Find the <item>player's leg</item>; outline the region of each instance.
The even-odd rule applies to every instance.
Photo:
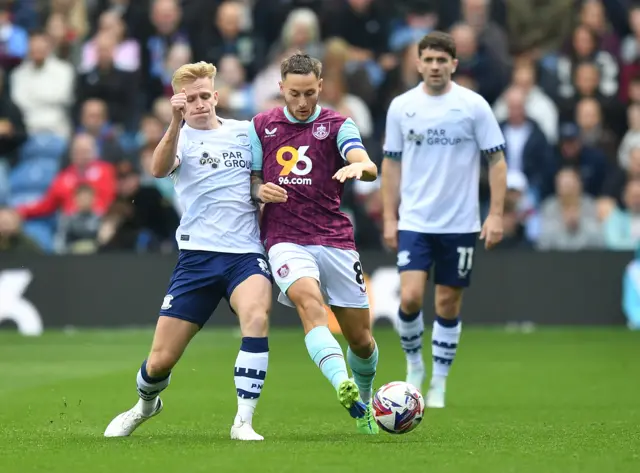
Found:
[[[201,252],[182,252],[171,279],[167,295],[164,299],[148,357],[143,362],[136,376],[138,402],[133,408],[115,417],[108,426],[103,435],[110,437],[118,437],[127,436],[148,419],[160,413],[163,408],[163,403],[159,396],[162,391],[167,388],[171,379],[171,373],[192,338],[206,322],[224,294],[212,282]],[[206,269],[195,274],[191,269],[199,266]]]
[[[267,262],[261,254],[232,256],[236,260],[230,268],[228,280],[228,299],[233,310],[238,316],[242,337],[241,345],[234,367],[234,378],[237,396],[238,408],[231,431],[231,438],[239,440],[263,440],[263,437],[255,432],[252,426],[253,416],[265,382],[267,372],[269,352],[268,339],[268,316],[271,305],[272,293],[272,281]]]
[[[337,391],[339,400],[353,417],[362,417],[365,406],[358,402],[358,390],[356,385],[349,377],[343,353],[340,345],[328,328],[328,315],[325,309],[323,296],[320,287],[320,276],[317,262],[314,256],[303,246],[287,243],[280,243],[269,249],[269,257],[275,281],[286,298],[278,298],[281,302],[295,306],[301,320],[305,334],[305,344],[312,360]]]
[[[445,404],[446,381],[455,358],[461,334],[461,322],[459,317],[462,301],[463,291],[470,283],[473,261],[473,256],[477,234],[464,234],[440,235],[436,244],[437,248],[435,261],[436,271],[434,280],[435,284],[435,306],[436,318],[433,323],[432,338],[432,350],[433,366],[430,386],[425,400],[427,407],[436,408],[443,408]]]
[[[328,301],[339,324],[343,335],[348,343],[347,360],[359,392],[360,398],[367,407],[364,417],[356,419],[358,431],[367,434],[376,434],[379,430],[374,418],[371,401],[378,360],[378,347],[372,335],[368,295],[364,279],[362,264],[356,251],[317,246],[313,248],[319,263],[321,279],[325,285]]]
[[[425,290],[429,271],[432,264],[432,249],[429,235],[410,231],[398,231],[398,246],[397,265],[400,276],[401,289],[397,328],[400,338],[401,345],[406,357],[407,375],[406,381],[421,391],[426,375],[422,352],[423,343],[424,323],[422,312]]]

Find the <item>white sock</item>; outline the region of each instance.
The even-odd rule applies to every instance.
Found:
[[[455,357],[461,334],[461,323],[458,318],[450,320],[437,317],[433,324],[432,339],[432,354],[433,360],[432,381],[437,382],[444,380],[448,375]]]
[[[136,383],[137,381],[137,390],[139,398],[136,408],[145,416],[151,415],[156,409],[159,394],[169,385],[171,377],[171,373],[162,377],[151,377],[147,372],[145,360],[137,374]]]
[[[238,409],[236,417],[240,417],[240,420],[250,424],[262,390],[266,376],[268,365],[268,341],[266,337],[257,338],[251,337],[244,337],[236,361],[234,371],[234,378],[237,395]]]
[[[423,365],[422,350],[423,342],[424,324],[422,312],[418,312],[414,314],[405,314],[400,308],[399,313],[399,318],[397,328],[400,337],[402,349],[404,350],[409,367],[414,366],[418,367]]]

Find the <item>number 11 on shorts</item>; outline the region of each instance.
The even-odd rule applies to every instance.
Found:
[[[458,247],[457,250],[459,256],[458,261],[458,271],[459,277],[463,278],[467,276],[469,272],[472,268],[473,262],[474,247]]]

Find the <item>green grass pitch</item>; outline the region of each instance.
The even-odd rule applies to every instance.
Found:
[[[618,329],[544,329],[527,334],[485,329],[466,328],[448,386],[448,408],[428,411],[422,424],[409,435],[357,436],[354,423],[336,400],[332,388],[308,358],[300,330],[274,330],[270,339],[271,357],[265,388],[253,424],[266,439],[263,443],[238,443],[228,439],[236,404],[232,369],[239,345],[239,335],[229,330],[201,332],[174,371],[171,387],[163,394],[166,410],[126,439],[106,439],[101,436],[111,418],[135,403],[135,374],[151,343],[151,331],[92,331],[67,334],[52,331],[39,338],[31,339],[0,331],[0,473],[58,472],[63,473],[193,473],[197,472],[324,473],[344,472],[561,473],[640,472],[640,334]],[[375,333],[381,352],[376,386],[404,377],[404,359],[396,335],[388,328],[379,328]]]

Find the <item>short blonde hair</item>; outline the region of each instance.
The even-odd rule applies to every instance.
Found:
[[[214,81],[217,71],[216,67],[213,64],[202,61],[201,62],[186,64],[180,67],[174,72],[172,79],[172,87],[175,93],[186,83],[192,82],[198,79],[208,78]]]

